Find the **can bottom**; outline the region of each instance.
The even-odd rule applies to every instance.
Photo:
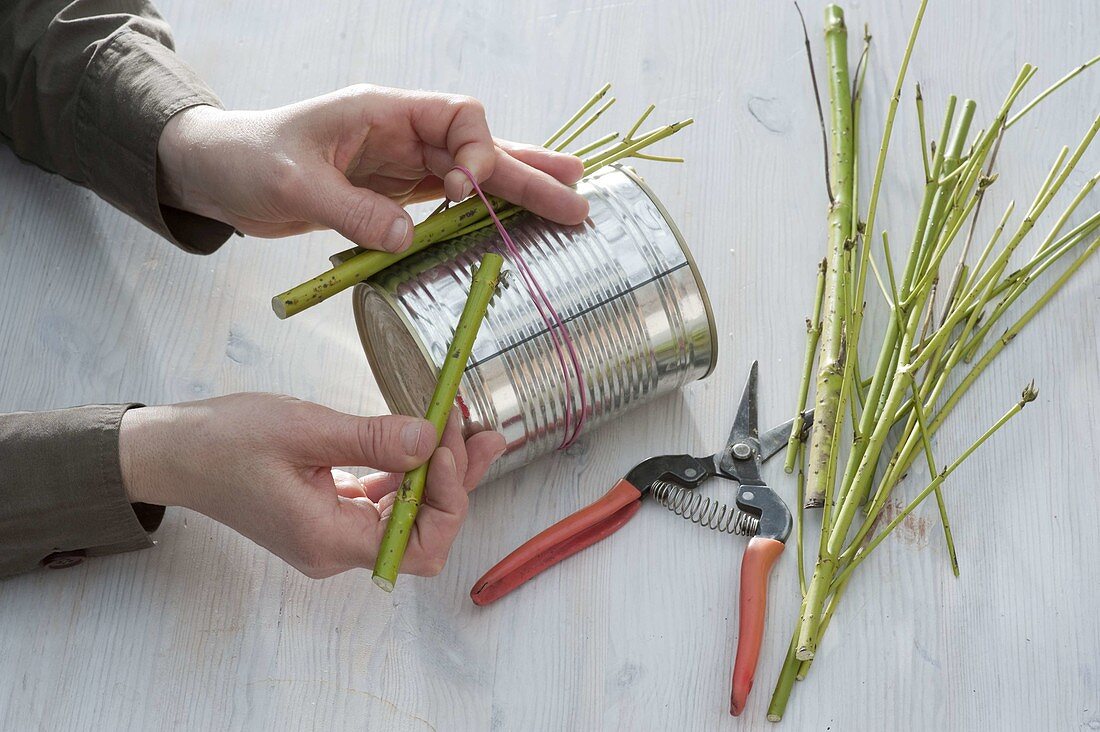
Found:
[[[376,289],[364,284],[356,286],[355,294],[361,301],[354,310],[358,330],[374,377],[391,412],[411,416],[423,416],[426,412],[438,375],[425,350],[424,346],[414,334],[414,328],[389,300]]]

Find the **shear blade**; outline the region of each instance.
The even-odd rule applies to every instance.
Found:
[[[769,430],[759,438],[759,454],[762,462],[773,456],[788,444],[795,419],[791,419]],[[802,413],[798,419],[801,423],[800,428],[800,435],[804,437],[813,420],[813,408]]]
[[[758,361],[754,361],[751,366],[749,376],[740,401],[734,423],[727,444],[728,449],[737,443],[749,440],[756,441],[759,433],[758,426],[757,399]]]
[[[796,420],[792,419],[772,428],[760,435],[758,425],[758,361],[754,361],[751,366],[749,375],[738,408],[734,424],[727,443],[727,450],[731,450],[733,446],[740,442],[757,442],[759,462],[764,462],[773,456],[788,444],[792,429]],[[804,435],[806,430],[812,425],[813,410],[809,409],[797,418],[801,421],[800,432]]]

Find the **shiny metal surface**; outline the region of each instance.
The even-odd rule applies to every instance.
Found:
[[[525,214],[504,223],[533,273],[567,325],[582,365],[588,397],[588,411],[582,434],[619,416],[630,408],[708,374],[715,367],[717,340],[706,292],[678,232],[652,194],[632,172],[611,167],[581,182],[577,189],[590,200],[590,218],[581,226],[565,227]],[[355,316],[370,364],[390,408],[396,413],[423,414],[464,302],[474,265],[485,250],[502,251],[508,269],[513,267],[495,229],[491,228],[413,256],[355,288]],[[557,449],[570,426],[565,423],[565,401],[571,398],[573,411],[581,408],[574,381],[564,382],[557,353],[543,321],[518,276],[512,276],[510,286],[499,290],[476,342],[457,400],[468,432],[490,427],[505,434],[509,451],[492,469],[495,476]]]
[[[704,528],[728,534],[746,536],[755,536],[759,530],[760,518],[703,494],[701,488],[686,488],[670,481],[658,480],[652,486],[653,497],[658,503],[676,515]]]

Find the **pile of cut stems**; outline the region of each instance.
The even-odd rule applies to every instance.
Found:
[[[451,206],[446,203],[415,226],[411,247],[401,252],[392,253],[355,247],[335,254],[330,258],[333,268],[274,297],[271,305],[278,318],[284,319],[315,305],[396,263],[431,246],[463,236],[494,225],[488,209],[476,194]],[[682,158],[648,154],[646,149],[693,123],[691,118],[665,125],[640,133],[640,129],[656,107],[649,105],[626,134],[610,133],[568,152],[582,159],[585,177],[613,163],[632,158],[663,162],[683,162]],[[563,152],[600,119],[617,100],[612,96],[597,107],[611,89],[610,84],[605,84],[560,128],[546,140],[543,147]],[[487,199],[499,219],[506,219],[524,210],[496,196]]]
[[[985,244],[975,253],[976,222],[987,189],[996,182],[993,166],[1003,139],[1013,126],[1046,97],[1099,59],[1080,65],[1014,113],[1015,106],[1037,69],[1026,63],[991,118],[976,132],[976,102],[948,97],[937,140],[927,140],[923,99],[918,85],[915,104],[925,180],[920,209],[900,271],[895,271],[888,232],[875,229],[887,153],[910,58],[928,1],[921,0],[887,112],[864,217],[857,213],[859,95],[871,36],[867,35],[854,79],[850,76],[844,11],[832,4],[824,10],[829,116],[827,254],[819,269],[814,313],[808,324],[803,378],[798,391],[798,412],[804,408],[813,382],[815,419],[807,445],[793,432],[786,457],[788,472],[799,466],[798,549],[802,607],[767,715],[772,722],[781,719],[794,683],[804,678],[854,571],[897,526],[933,494],[936,498],[949,564],[957,577],[959,568],[943,493],[946,480],[966,458],[1038,395],[1031,383],[1003,415],[948,465],[936,460],[931,440],[974,381],[1096,251],[1100,242],[1100,211],[1071,226],[1100,176],[1089,178],[1055,218],[1048,213],[1100,128],[1099,116],[1074,147],[1063,147],[1029,204],[1019,214],[1010,202]],[[859,359],[868,272],[873,277],[890,313],[883,331],[863,338],[877,337],[877,354],[868,378],[862,378]],[[926,464],[929,483],[881,529],[885,509],[898,484],[918,458]],[[807,582],[802,555],[805,511],[821,507],[817,558]],[[1062,270],[1013,321],[1006,318],[1010,309],[1048,269],[1061,262]],[[1009,268],[1018,250],[1033,239],[1039,240],[1022,266]]]

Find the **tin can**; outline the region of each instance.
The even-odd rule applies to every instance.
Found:
[[[713,315],[703,281],[679,231],[648,186],[629,168],[613,165],[581,181],[576,188],[590,202],[590,217],[580,226],[562,226],[525,212],[503,222],[532,274],[565,323],[581,367],[587,403],[582,433],[619,417],[628,410],[711,373],[717,360],[717,339]],[[486,250],[503,253],[507,269],[516,269],[495,228],[490,227],[411,256],[356,287],[353,299],[357,327],[374,376],[392,412],[423,416],[464,304],[473,268]],[[510,277],[493,302],[478,336],[456,400],[467,435],[490,427],[507,437],[508,450],[489,475],[499,475],[558,449],[575,426],[567,423],[567,412],[582,408],[577,381],[567,378],[547,325],[519,277]]]

